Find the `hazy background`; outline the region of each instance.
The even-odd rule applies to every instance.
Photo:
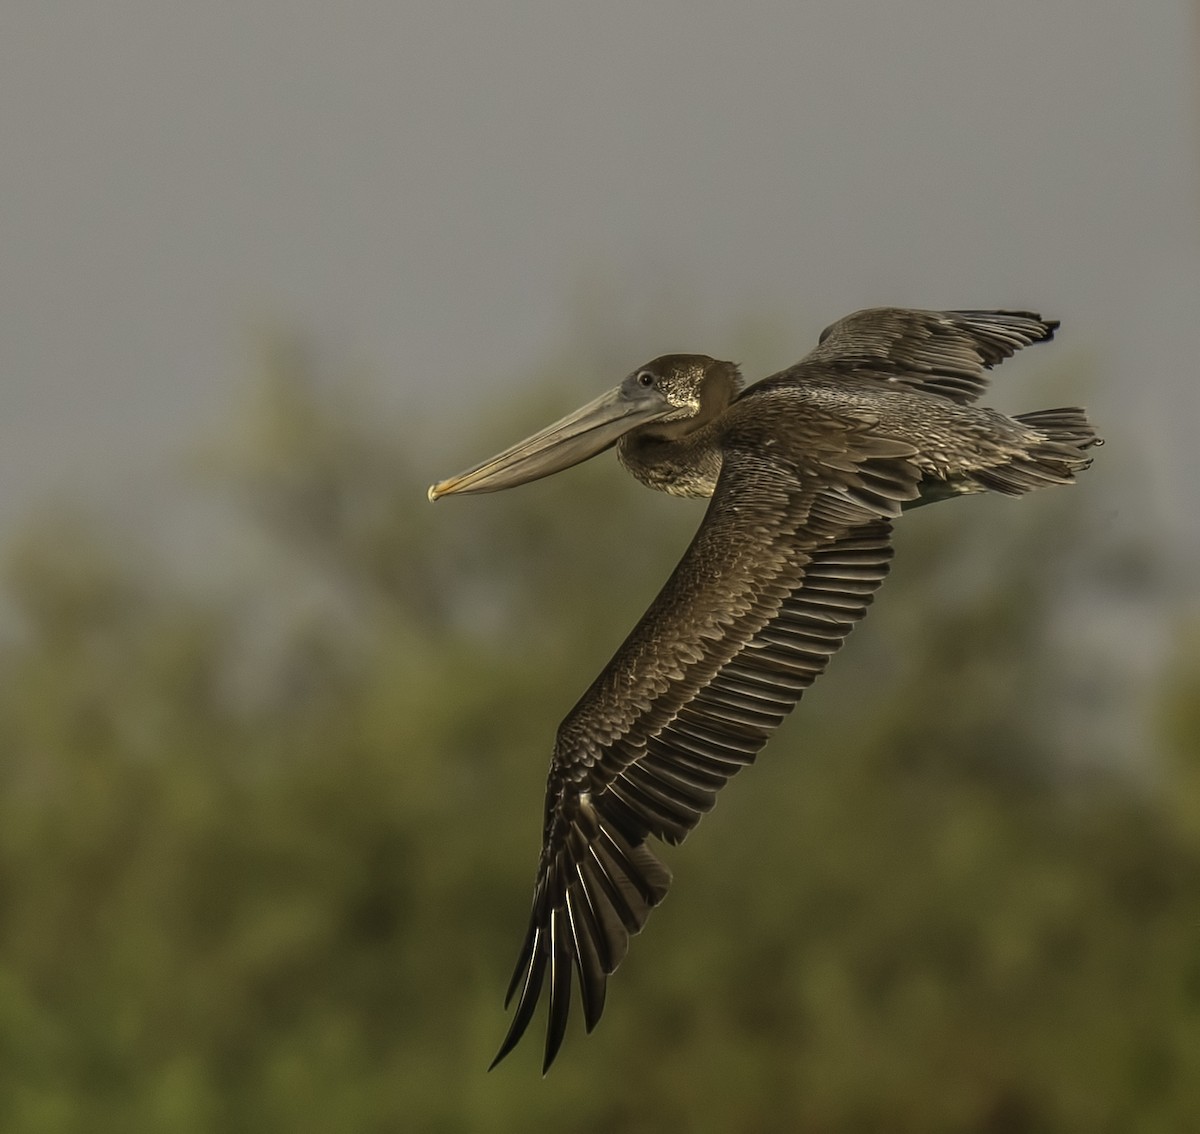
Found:
[[[1197,11],[1186,3],[834,4],[158,4],[8,4],[0,14],[0,532],[6,613],[0,691],[0,1116],[6,1129],[528,1129],[533,1118],[577,1129],[1180,1130],[1199,1110],[1200,717],[1200,471],[1195,337],[1200,309]],[[1030,308],[1063,320],[1060,337],[1001,370],[993,399],[1009,411],[1082,401],[1109,442],[1077,489],[1019,502],[973,501],[905,521],[896,577],[846,654],[693,842],[669,856],[682,881],[612,985],[609,1015],[593,1038],[573,1034],[552,1079],[538,1083],[533,1051],[485,1078],[534,869],[541,786],[554,726],[665,577],[698,513],[629,484],[612,462],[507,496],[427,506],[422,488],[583,400],[650,356],[681,349],[741,359],[754,377],[792,362],[842,313],[879,304]]]

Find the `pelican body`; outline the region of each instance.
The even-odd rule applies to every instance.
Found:
[[[493,1067],[520,1041],[548,984],[550,1001],[542,1071],[548,1070],[565,1036],[574,978],[578,979],[585,1026],[589,1033],[602,1015],[608,978],[669,887],[670,875],[648,840],[678,844],[713,806],[722,785],[754,757],[861,618],[890,567],[892,522],[907,507],[988,489],[1014,496],[1048,485],[1071,483],[1090,463],[1089,448],[1101,444],[1082,409],[1071,407],[1011,417],[974,403],[987,387],[989,369],[1025,346],[1051,338],[1058,324],[1026,312],[882,309],[857,312],[825,329],[816,348],[796,365],[744,389],[738,366],[703,355],[665,355],[635,370],[615,389],[500,454],[429,488],[429,498],[500,490],[558,472],[615,445],[620,462],[644,485],[674,494],[712,498],[700,528],[669,580],[613,658],[558,728],[547,785],[542,844],[529,925],[508,992],[516,1010]]]

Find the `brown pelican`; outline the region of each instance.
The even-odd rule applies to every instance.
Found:
[[[492,1066],[510,1052],[526,1030],[547,981],[550,1005],[542,1071],[548,1069],[563,1040],[576,973],[587,1032],[603,1011],[607,981],[672,878],[647,839],[679,844],[712,806],[723,783],[750,762],[860,619],[889,568],[891,522],[908,506],[987,489],[1015,496],[1046,485],[1068,483],[1091,463],[1086,451],[1100,442],[1081,408],[1065,408],[1011,417],[973,404],[988,386],[986,371],[1026,345],[1051,338],[1058,323],[1027,312],[985,311],[932,312],[885,308],[857,312],[830,326],[803,361],[744,390],[738,366],[701,355],[666,355],[636,369],[615,389],[509,449],[428,489],[430,498],[503,489],[557,472],[616,445],[619,460],[643,484],[679,495],[712,497],[703,522],[671,577],[614,657],[559,727],[548,778],[541,850],[529,925],[505,1002],[517,996],[515,1015]]]

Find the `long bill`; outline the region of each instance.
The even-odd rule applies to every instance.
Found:
[[[535,434],[465,471],[430,486],[428,494],[430,502],[447,495],[492,492],[529,482],[568,468],[602,452],[614,444],[631,429],[664,416],[672,407],[659,396],[649,392],[640,398],[623,387],[617,387]]]

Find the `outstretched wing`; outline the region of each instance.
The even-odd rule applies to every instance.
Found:
[[[745,445],[727,452],[713,498],[692,544],[652,606],[559,729],[548,780],[542,849],[528,930],[507,995],[517,997],[514,1018],[493,1064],[510,1052],[528,1027],[543,989],[549,983],[549,1012],[543,1069],[548,1068],[562,1043],[577,975],[586,1027],[591,1031],[603,1011],[607,977],[623,959],[630,939],[667,892],[671,874],[646,844],[648,836],[678,844],[713,805],[724,782],[748,764],[842,643],[887,573],[890,559],[890,520],[915,493],[919,474],[910,462],[911,446],[870,436],[869,427],[832,421],[820,431],[819,447],[789,464],[770,447]]]
[[[815,367],[826,377],[851,373],[915,387],[950,398],[964,405],[981,396],[988,384],[987,371],[1023,347],[1052,338],[1059,323],[1029,312],[991,311],[959,311],[939,312],[892,308],[875,308],[856,312],[830,325],[820,335],[818,347],[792,368],[768,380],[803,377],[803,372]]]

